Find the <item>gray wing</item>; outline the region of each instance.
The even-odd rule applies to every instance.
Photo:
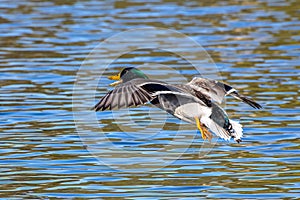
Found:
[[[153,98],[148,92],[138,86],[146,79],[139,80],[141,79],[134,79],[134,80],[124,83],[118,86],[114,89],[110,91],[95,105],[93,109],[96,111],[102,110],[100,111],[107,110],[118,109],[126,107],[142,105],[152,100]]]
[[[262,106],[253,100],[248,97],[245,96],[238,93],[236,89],[235,89],[229,85],[219,82],[215,80],[208,79],[196,77],[186,85],[190,86],[195,92],[195,93],[199,92],[209,97],[214,101],[220,104],[221,104],[225,96],[230,95],[237,99],[242,101],[246,103],[254,108],[258,109],[262,108]]]
[[[183,88],[168,84],[164,82],[155,80],[147,79],[134,79],[130,81],[122,84],[116,87],[115,89],[108,92],[92,109],[96,111],[102,110],[100,111],[107,110],[118,109],[126,107],[142,105],[148,102],[155,104],[153,101],[156,98],[161,95],[170,97],[172,96],[177,96],[178,100],[183,98],[183,96],[187,99],[191,99],[195,102],[198,102],[202,104],[207,104],[210,102],[206,98],[202,99],[194,96],[189,92]],[[205,102],[205,100],[209,102]],[[160,107],[159,105],[156,106]]]

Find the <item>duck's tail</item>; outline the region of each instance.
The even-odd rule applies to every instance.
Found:
[[[222,127],[217,123],[211,119],[209,118],[205,118],[207,119],[203,119],[202,122],[204,124],[213,132],[219,137],[223,139],[228,141],[232,138],[238,143],[240,143],[242,141],[241,139],[243,135],[243,132],[242,125],[235,121],[231,120],[230,119],[228,125],[225,129],[225,127]]]
[[[241,125],[237,122],[229,119],[228,115],[227,114],[220,106],[216,104],[212,104],[212,113],[209,118],[211,119],[210,122],[207,122],[210,120],[206,120],[207,123],[209,123],[209,125],[208,129],[209,128],[217,135],[222,138],[226,140],[230,140],[230,138],[234,138],[235,141],[239,143],[243,134],[242,131],[242,125]]]
[[[241,139],[243,135],[243,131],[242,126],[240,123],[233,120],[229,120],[230,123],[232,127],[233,131],[232,133],[231,131],[231,136],[233,137],[235,141],[239,143],[239,142],[243,141]]]

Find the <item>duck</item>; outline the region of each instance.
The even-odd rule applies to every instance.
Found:
[[[93,108],[94,111],[101,111],[119,109],[140,106],[149,103],[184,121],[195,125],[200,132],[203,140],[211,140],[213,137],[212,131],[217,136],[228,141],[233,138],[238,143],[242,142],[243,132],[242,126],[239,122],[229,119],[228,113],[220,106],[226,96],[231,96],[243,102],[256,109],[262,109],[261,105],[252,99],[239,93],[236,89],[229,85],[222,82],[201,77],[195,77],[189,82],[185,84],[170,84],[163,81],[151,79],[140,70],[134,67],[126,67],[120,71],[117,75],[109,76],[108,78],[116,81],[109,85],[115,87],[104,95],[100,100]]]

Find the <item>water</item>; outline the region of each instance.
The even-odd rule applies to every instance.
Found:
[[[286,198],[295,199],[300,197],[299,141],[300,125],[299,120],[300,106],[299,102],[300,8],[298,1],[233,1],[189,1],[185,2],[151,1],[147,3],[140,1],[113,2],[91,1],[12,1],[2,1],[0,21],[1,50],[0,55],[1,85],[0,146],[0,198],[6,198],[103,198],[108,197],[147,198],[231,198]],[[245,94],[253,97],[264,106],[263,110],[255,110],[230,98],[226,102],[226,109],[232,119],[239,119],[244,126],[245,137],[243,142],[239,144],[219,140],[215,143],[203,143],[194,126],[184,123],[149,105],[142,107],[110,112],[97,113],[98,127],[89,128],[85,133],[97,139],[94,144],[87,143],[78,135],[73,114],[85,98],[72,100],[73,88],[80,65],[93,49],[102,41],[125,30],[144,27],[157,27],[175,30],[192,38],[204,47],[218,66],[218,71],[210,64],[203,73],[221,78]],[[169,52],[156,49],[134,50],[116,59],[104,73],[105,76],[114,74],[124,66],[140,66],[152,77],[174,83],[190,80],[198,72],[188,62]],[[109,166],[102,163],[104,154],[96,154],[112,148],[101,146],[102,133],[121,150],[113,157],[116,162]],[[108,59],[117,54],[119,49],[128,46],[126,40],[105,50],[101,56]],[[105,78],[100,78],[96,95],[100,97],[107,92],[110,81]],[[104,66],[87,63],[87,67],[100,69],[87,78],[95,78]],[[190,49],[189,58],[201,63],[203,57],[192,56],[195,49]],[[125,134],[120,130],[120,126],[128,130],[129,134]],[[87,103],[91,94],[90,90],[86,90]],[[163,41],[158,40],[151,45],[162,45]],[[167,162],[171,152],[175,152],[175,156]],[[128,162],[118,160],[123,155]],[[202,152],[206,152],[205,157],[198,154]],[[158,74],[156,66],[161,68]],[[97,147],[95,153],[91,147]],[[104,132],[97,132],[100,127]]]

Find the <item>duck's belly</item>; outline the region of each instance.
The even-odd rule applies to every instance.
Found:
[[[189,103],[181,105],[175,109],[174,113],[174,117],[175,116],[181,119],[190,123],[195,123],[195,117],[198,117],[200,120],[201,122],[201,118],[209,118],[212,112],[212,109],[195,102],[196,103],[192,102],[194,103]]]

